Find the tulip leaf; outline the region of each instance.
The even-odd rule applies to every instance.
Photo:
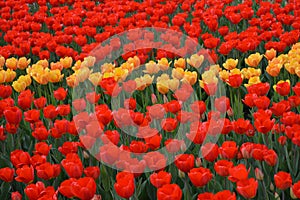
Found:
[[[0,194],[0,199],[9,199],[8,194],[9,196],[10,187],[10,183],[4,182],[1,184],[1,189],[0,191],[2,191]]]

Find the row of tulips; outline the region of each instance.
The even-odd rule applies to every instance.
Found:
[[[160,0],[135,1],[131,0],[117,1],[65,1],[23,0],[17,4],[12,0],[0,3],[1,14],[0,25],[1,41],[0,54],[7,58],[11,56],[28,56],[35,60],[40,59],[50,59],[54,62],[59,57],[71,57],[77,60],[81,60],[88,55],[90,51],[113,35],[136,28],[155,27],[171,29],[188,36],[208,48],[211,55],[216,61],[218,56],[223,63],[225,54],[239,58],[249,51],[258,51],[262,53],[263,49],[275,48],[279,53],[284,51],[299,39],[299,10],[300,6],[299,2],[294,0],[284,1],[278,0],[271,2],[256,0],[237,1],[229,0],[224,1],[214,0],[205,1],[185,0],[168,1]],[[137,54],[141,60],[148,58],[149,54],[143,50],[130,52],[126,58]],[[171,35],[163,39],[174,44],[178,43],[178,37]],[[157,53],[157,57],[175,56],[163,50]],[[134,41],[140,38],[139,34],[128,35],[128,40]],[[187,51],[183,47],[181,51]]]
[[[72,57],[63,58],[56,62],[41,60],[32,65],[27,58],[2,58],[3,78],[0,93],[0,107],[1,125],[0,132],[1,146],[0,167],[1,190],[10,192],[1,194],[2,199],[10,198],[19,199],[23,197],[30,199],[61,199],[65,198],[96,199],[130,198],[135,199],[226,199],[277,198],[300,198],[299,148],[300,144],[299,123],[300,85],[297,81],[297,68],[299,44],[295,44],[287,54],[276,55],[276,50],[270,50],[263,54],[251,54],[245,60],[247,67],[242,68],[239,60],[229,58],[221,65],[211,65],[203,55],[195,54],[188,58],[179,58],[172,60],[165,58],[150,61],[142,65],[138,56],[130,57],[126,62],[115,64],[107,63],[97,66],[95,57],[87,57],[81,61],[73,62]],[[222,83],[227,93],[220,92]],[[13,76],[5,76],[9,72]]]

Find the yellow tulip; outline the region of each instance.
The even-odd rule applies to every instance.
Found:
[[[229,72],[227,70],[223,70],[219,72],[219,76],[221,80],[222,79],[224,81],[228,79],[229,77]]]
[[[240,69],[235,68],[235,69],[230,70],[230,75],[241,74],[241,73]]]
[[[136,85],[136,89],[141,91],[145,89],[147,86],[143,79],[141,77],[139,78],[135,78]]]
[[[156,87],[157,85],[157,89],[161,94],[165,94],[169,91],[168,82],[168,81],[165,80],[157,82]]]
[[[162,76],[157,77],[157,82],[164,81],[166,81],[170,79],[169,75],[165,73],[161,75]]]
[[[159,66],[156,64],[157,63],[151,60],[150,62],[149,60],[149,62],[145,64],[145,70],[143,70],[144,73],[153,74],[155,74],[159,72],[160,70]]]
[[[132,72],[133,68],[134,70],[134,63],[124,62],[126,63],[121,64],[121,66],[119,66],[123,69],[127,69],[129,73]]]
[[[295,73],[299,78],[300,76],[300,67],[296,67],[295,69]]]
[[[277,51],[275,49],[271,48],[271,49],[266,51],[264,56],[267,60],[271,60],[276,57],[276,55]]]
[[[145,82],[147,86],[151,85],[153,82],[154,76],[149,76],[151,75],[147,74],[142,77],[140,78],[144,81],[142,82]]]
[[[80,82],[84,82],[87,78],[88,79],[89,76],[91,72],[89,68],[87,67],[83,67],[81,68],[75,72],[77,80]]]
[[[190,85],[194,85],[196,83],[197,79],[197,72],[193,71],[194,72],[186,71],[183,78],[183,81],[190,84]]]
[[[70,75],[70,76],[66,78],[67,85],[72,88],[76,87],[79,83],[77,79],[75,74],[74,74]]]
[[[101,72],[104,73],[109,72],[113,72],[114,68],[115,70],[115,65],[110,63],[103,63],[105,64],[101,65]]]
[[[0,84],[3,83],[7,82],[6,81],[6,71],[4,70],[0,70]]]
[[[6,70],[5,81],[6,83],[11,82],[15,79],[16,75],[16,72],[10,69],[8,69]]]
[[[180,68],[185,69],[186,65],[186,62],[184,58],[179,58],[177,61],[177,58],[174,62],[174,67],[176,68]]]
[[[163,71],[167,70],[168,69],[171,62],[169,63],[167,59],[168,58],[160,58],[162,59],[158,60],[158,67]]]
[[[48,78],[49,82],[56,83],[60,81],[63,77],[65,75],[61,74],[61,71],[57,69],[55,70],[50,70],[48,76]]]
[[[68,69],[66,68],[70,68],[72,65],[73,60],[72,57],[64,57],[66,58],[62,58],[61,57],[60,62],[63,66],[63,68]]]
[[[26,60],[28,59],[24,57],[22,57],[18,60],[17,67],[18,68],[22,70],[24,70],[26,68],[27,68],[31,61],[31,59]]]
[[[216,76],[221,70],[220,66],[217,64],[215,65],[211,65],[209,69],[211,71],[215,73]]]
[[[87,56],[89,57],[85,57],[83,62],[81,63],[81,67],[89,67],[87,68],[92,67],[95,65],[96,59],[96,58],[92,56]]]
[[[295,69],[299,67],[300,65],[299,63],[295,61],[290,61],[292,62],[285,63],[284,66],[287,71],[291,74],[295,74],[295,72],[296,74]]]
[[[102,79],[102,74],[99,72],[95,73],[91,73],[89,77],[89,79],[94,86],[97,86]]]
[[[19,77],[17,81],[22,82],[26,84],[26,87],[30,85],[32,81],[30,75],[23,75]]]
[[[253,76],[255,77],[251,77],[248,81],[248,84],[244,84],[246,88],[247,87],[261,82],[260,79],[260,77],[258,76]]]
[[[82,64],[81,60],[78,60],[78,62],[77,60],[72,68],[72,70],[76,71],[80,69],[81,68],[81,64]]]
[[[58,62],[55,63],[51,62],[50,65],[51,70],[57,70],[57,69],[61,71],[63,68],[63,67],[62,63]]]
[[[189,58],[187,59],[187,63],[193,67],[195,68],[199,68],[202,64],[204,60],[204,56],[202,55],[194,54]]]
[[[176,91],[178,88],[180,83],[178,79],[172,79],[168,80],[168,86],[171,91]]]
[[[47,68],[49,65],[48,60],[44,59],[45,60],[39,60],[36,64],[36,65],[40,65],[44,67],[42,68]]]
[[[245,79],[250,79],[250,78],[255,76],[259,76],[261,75],[261,71],[260,69],[256,69],[251,67],[247,68],[243,68],[241,71],[242,74]]]
[[[132,59],[132,57],[128,58],[127,62],[130,64],[134,64],[133,65],[135,69],[139,67],[140,65],[140,60],[138,56],[134,56]]]
[[[24,91],[26,88],[26,84],[23,82],[19,81],[15,81],[12,83],[12,87],[13,87],[15,91],[20,92]]]
[[[17,69],[17,65],[18,61],[16,58],[12,57],[13,58],[9,58],[7,59],[5,64],[8,69],[15,70]]]
[[[172,77],[177,79],[180,80],[184,77],[184,72],[185,74],[184,69],[180,68],[173,68],[172,71]]]
[[[114,73],[114,77],[116,81],[122,80],[122,81],[126,79],[128,75],[128,70],[126,69],[124,69],[120,67],[116,68],[115,67]]]
[[[256,54],[252,54],[247,58],[245,58],[245,62],[248,66],[252,67],[256,67],[258,66],[260,62],[263,57],[260,53],[254,53]]]
[[[2,70],[5,63],[5,58],[4,57],[0,55],[0,70]]]
[[[202,79],[205,83],[209,84],[218,82],[218,80],[214,72],[215,71],[207,70],[209,71],[205,71],[202,75]]]
[[[234,59],[230,58],[229,59],[228,58],[224,64],[223,62],[223,67],[228,70],[232,70],[232,69],[236,68],[236,67],[238,63],[238,59]]]

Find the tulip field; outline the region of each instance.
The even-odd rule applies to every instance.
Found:
[[[7,0],[0,2],[0,200],[78,200],[242,200],[246,199],[265,200],[279,200],[300,199],[300,0],[294,0],[84,0]]]

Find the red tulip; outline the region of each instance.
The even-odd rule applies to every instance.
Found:
[[[63,159],[61,163],[66,172],[70,178],[77,178],[81,177],[81,176],[83,172],[83,166],[81,161],[78,155],[74,153],[70,153],[68,154],[67,154],[65,159]]]
[[[31,161],[30,158],[31,160],[29,153],[27,152],[22,151],[24,150],[14,150],[10,155],[10,159],[14,167],[19,168],[23,166],[24,165],[30,165]]]
[[[53,119],[56,118],[56,117],[58,114],[56,110],[56,107],[52,105],[48,105],[48,106],[43,108],[44,117],[49,119]]]
[[[206,106],[205,102],[201,101],[197,101],[193,102],[190,106],[192,111],[197,114],[202,115],[206,110]]]
[[[172,118],[165,118],[167,119],[163,119],[161,123],[162,127],[163,130],[167,132],[171,132],[175,130],[177,128],[178,122],[176,119]]]
[[[71,184],[71,191],[74,195],[76,197],[82,200],[89,200],[93,198],[96,192],[96,184],[93,178],[89,177],[83,177],[85,178],[81,178],[75,181]]]
[[[22,200],[22,196],[17,190],[16,192],[12,192],[11,195],[11,200]]]
[[[233,141],[225,141],[219,149],[220,155],[223,157],[221,158],[228,159],[232,159],[236,156],[238,149],[235,142]]]
[[[61,169],[59,164],[52,164],[47,162],[42,164],[36,167],[37,175],[40,178],[45,180],[49,180],[58,176],[59,174],[60,176]]]
[[[67,116],[71,111],[70,105],[68,104],[64,105],[58,105],[56,109],[56,110],[60,116]]]
[[[121,197],[128,199],[134,194],[135,187],[134,184],[134,177],[131,173],[125,172],[121,172],[117,174],[116,179],[116,183],[114,184],[114,188],[118,195]]]
[[[277,83],[274,87],[275,91],[280,95],[283,96],[287,96],[290,92],[290,83],[287,81],[282,81],[284,82]]]
[[[84,111],[86,107],[86,101],[82,98],[78,99],[73,100],[72,105],[74,109],[78,112]]]
[[[9,107],[4,110],[4,115],[7,123],[17,125],[21,122],[22,118],[22,111],[17,107]]]
[[[61,87],[59,88],[53,92],[54,98],[58,100],[59,101],[61,101],[65,99],[67,95],[67,90],[65,90],[65,89]]]
[[[292,191],[297,198],[300,198],[300,181],[299,181],[292,186]]]
[[[266,163],[270,166],[275,166],[278,160],[278,158],[277,154],[274,150],[270,149],[270,150],[264,152],[264,154],[263,158]]]
[[[13,181],[14,173],[14,169],[8,168],[10,167],[4,167],[6,168],[1,168],[0,171],[0,179],[6,182],[10,182]]]
[[[17,177],[15,179],[16,181],[25,183],[27,184],[32,182],[34,178],[34,169],[31,165],[30,167],[27,165],[25,165],[21,167],[16,170]]]
[[[30,108],[33,101],[33,94],[29,89],[24,91],[23,91],[19,94],[18,99],[18,105],[24,110],[28,109]]]
[[[221,191],[215,194],[213,200],[236,200],[236,195],[235,193],[230,191],[231,190],[224,190],[222,191]]]
[[[195,159],[193,154],[180,154],[175,157],[175,164],[178,169],[182,171],[187,173],[188,172],[193,168],[194,168],[194,165]]]
[[[86,167],[84,170],[84,174],[88,177],[90,177],[94,179],[95,180],[99,177],[100,173],[100,170],[98,166],[89,166],[91,167]]]
[[[202,187],[206,185],[212,178],[212,174],[209,169],[201,167],[199,168],[195,168],[191,169],[189,173],[188,174],[189,177],[194,186],[198,187]]]
[[[25,193],[29,200],[35,200],[40,198],[41,193],[45,190],[45,186],[43,182],[38,181],[36,184],[33,184],[27,185],[25,189],[24,190]]]
[[[166,184],[157,190],[157,199],[160,200],[166,200],[170,199],[175,200],[181,200],[182,196],[182,192],[179,186],[175,184]]]
[[[229,168],[230,170],[233,166],[233,163],[230,161],[224,160],[220,160],[216,162],[215,162],[214,166],[214,170],[217,171],[215,172],[221,176],[228,176],[229,174]]]
[[[224,113],[229,109],[230,109],[230,99],[228,97],[224,96],[220,97],[215,99],[215,104],[214,104],[216,108],[219,112]]]
[[[285,190],[292,186],[292,179],[289,173],[281,171],[279,172],[278,173],[274,175],[274,179],[275,185],[278,189],[283,190]]]
[[[213,143],[207,143],[201,146],[201,152],[204,159],[210,162],[213,162],[216,158],[217,160],[217,158],[219,154],[219,149],[218,145],[217,145]]]
[[[69,178],[71,179],[64,180],[60,185],[58,189],[59,192],[64,196],[68,198],[71,198],[75,196],[73,193],[71,186],[73,185],[73,182],[74,184],[77,180],[73,178]]]
[[[12,87],[9,85],[0,85],[0,96],[2,99],[9,98],[7,97],[11,96],[12,92]]]
[[[254,178],[249,178],[251,179],[242,180],[238,181],[237,184],[237,192],[245,198],[250,199],[255,197],[257,193],[258,183]]]
[[[214,200],[214,194],[209,192],[204,192],[206,193],[202,193],[197,196],[197,200]]]
[[[146,162],[147,166],[150,170],[158,171],[159,170],[163,170],[166,166],[167,161],[164,155],[158,152],[154,151],[155,152],[149,152],[145,154],[143,158]]]
[[[248,176],[248,172],[244,164],[240,164],[236,166],[229,169],[229,175],[228,179],[233,182],[244,181],[242,180],[247,180]]]
[[[154,172],[154,173],[150,175],[150,180],[151,184],[157,188],[159,188],[163,186],[163,185],[170,184],[171,182],[171,178],[172,178],[170,173],[163,171],[161,171],[157,173]]]
[[[44,108],[47,102],[47,99],[46,98],[42,96],[43,97],[40,97],[34,100],[34,104],[37,109],[41,109]]]
[[[233,74],[235,75],[230,75],[228,79],[226,81],[231,87],[236,88],[240,87],[243,81],[242,76],[241,74]]]

